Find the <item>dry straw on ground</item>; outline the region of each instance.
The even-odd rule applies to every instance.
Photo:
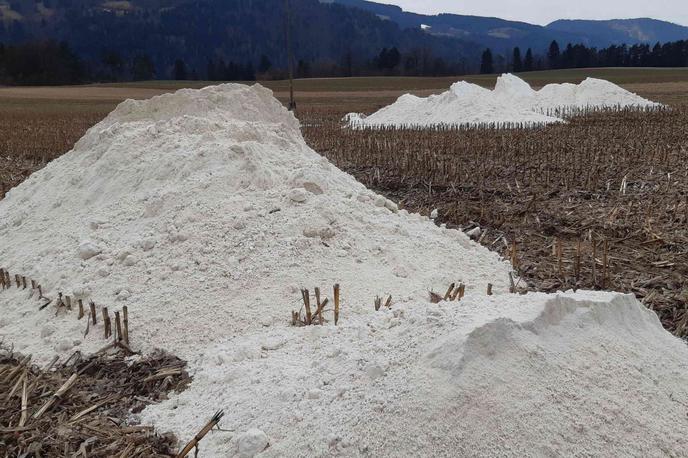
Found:
[[[77,352],[64,362],[54,360],[48,368],[43,370],[31,365],[30,357],[23,357],[4,347],[0,347],[0,392],[3,398],[0,404],[0,456],[164,457],[176,455],[177,440],[173,435],[157,435],[151,427],[128,424],[130,412],[137,413],[147,405],[165,399],[168,392],[183,390],[190,381],[184,362],[173,356],[163,353],[157,353],[138,360],[128,360],[121,354],[113,356],[98,355],[85,359]]]

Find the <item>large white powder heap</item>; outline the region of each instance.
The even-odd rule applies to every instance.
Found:
[[[344,118],[354,128],[368,127],[377,128],[386,126],[403,127],[425,127],[441,125],[456,125],[467,126],[490,125],[505,126],[519,124],[526,126],[536,126],[564,122],[556,114],[561,110],[593,109],[597,108],[654,107],[660,106],[607,81],[589,78],[577,85],[568,83],[548,85],[537,91],[516,75],[504,74],[498,78],[495,89],[491,90],[463,81],[456,83],[446,92],[422,98],[407,94],[402,96],[394,103],[368,116],[352,112]]]
[[[131,344],[143,353],[160,346],[187,360],[194,379],[188,390],[144,411],[139,419],[189,440],[217,409],[224,409],[223,430],[210,433],[201,443],[202,457],[251,456],[525,456],[594,455],[679,456],[687,449],[688,352],[683,343],[663,330],[656,316],[629,296],[602,293],[506,295],[509,266],[459,232],[436,227],[429,219],[406,213],[340,171],[305,145],[296,120],[261,86],[224,85],[124,103],[76,144],[75,149],[35,174],[0,202],[0,265],[39,281],[50,298],[59,291],[117,309],[129,305]],[[0,339],[41,362],[79,349],[87,353],[103,347],[101,324],[84,339],[85,320],[78,321],[75,313],[56,314],[52,307],[37,312],[39,301],[27,299],[26,291],[14,288],[0,293]],[[330,299],[334,282],[342,285],[343,304],[340,326],[289,327],[290,311],[299,307],[299,287],[320,286]],[[429,304],[427,290],[442,290],[457,280],[469,285],[462,302]],[[391,292],[396,300],[391,310],[373,311],[374,296]],[[494,283],[497,296],[485,297],[486,283]]]
[[[300,297],[299,287],[328,289],[340,282],[348,313],[367,309],[377,294],[393,293],[396,298],[427,298],[427,291],[461,280],[472,290],[485,290],[488,282],[507,290],[509,267],[498,256],[474,245],[462,232],[435,227],[427,218],[397,210],[396,204],[372,192],[310,149],[303,141],[296,118],[280,105],[267,88],[226,85],[196,90],[183,90],[144,101],[126,101],[85,135],[72,150],[12,190],[0,204],[0,265],[40,282],[48,298],[63,293],[112,308],[129,303],[134,340],[145,348],[164,347],[191,358],[203,344],[250,330],[287,322]],[[83,324],[66,318],[51,337],[56,345],[83,330]],[[31,320],[39,328],[52,322],[40,314],[15,321],[12,316],[4,318],[20,330]],[[45,345],[29,336],[20,350],[40,354]],[[87,348],[103,343],[86,341]]]

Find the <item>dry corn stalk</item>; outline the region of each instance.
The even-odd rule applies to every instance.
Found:
[[[216,412],[211,419],[191,441],[177,454],[177,458],[183,458],[187,456],[199,443],[207,434],[211,430],[218,424],[224,415],[224,413],[221,409],[220,411]]]
[[[78,374],[74,373],[53,395],[33,416],[34,419],[38,419],[50,409],[55,405],[55,403],[59,402],[67,391],[72,387],[78,378]]]
[[[308,326],[317,324],[322,325],[325,321],[323,314],[330,299],[321,297],[320,289],[315,287],[316,308],[313,312],[310,301],[310,294],[308,289],[301,289],[301,299],[303,302],[305,310],[305,315],[302,319],[300,311],[292,311],[291,316],[291,321],[293,326]]]
[[[334,288],[334,322],[335,326],[338,324],[340,308],[340,286],[339,284],[335,284],[333,290]]]

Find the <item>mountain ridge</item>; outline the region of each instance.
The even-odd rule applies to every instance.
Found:
[[[688,27],[666,21],[649,18],[600,20],[558,20],[544,26],[524,22],[491,17],[445,13],[430,15],[405,11],[400,6],[383,4],[365,0],[320,0],[361,9],[385,16],[405,28],[417,28],[423,25],[426,32],[431,34],[456,37],[470,40],[501,53],[507,53],[512,47],[530,48],[542,52],[554,39],[564,46],[569,43],[597,47],[626,44],[630,45],[645,43],[650,44],[688,39]]]
[[[552,30],[566,31],[572,33],[593,33],[601,39],[614,44],[620,44],[624,42],[631,44],[641,43],[652,44],[682,40],[688,38],[688,27],[671,22],[649,18],[633,18],[627,19],[588,20],[572,19],[560,19],[545,26]]]

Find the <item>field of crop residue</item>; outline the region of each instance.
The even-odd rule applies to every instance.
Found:
[[[583,70],[468,79],[368,78],[296,81],[299,123],[284,107],[288,93],[284,82],[268,83],[278,100],[266,88],[228,85],[169,93],[181,84],[165,82],[54,88],[0,88],[0,391],[8,391],[0,416],[0,455],[177,456],[386,456],[394,449],[404,456],[576,455],[679,456],[686,450],[688,330],[688,167],[688,71],[597,69],[589,81]]]
[[[394,101],[401,93],[410,92],[421,96],[441,92],[457,79],[383,78],[328,79],[296,81],[298,112],[308,144],[371,188],[390,197],[409,210],[427,214],[438,208],[437,222],[468,230],[481,227],[480,243],[510,259],[522,278],[514,285],[517,290],[609,289],[632,293],[659,314],[665,327],[681,337],[688,335],[688,161],[688,70],[630,70],[600,69],[525,74],[525,79],[535,85],[565,81],[578,82],[589,74],[614,81],[646,98],[669,105],[670,110],[598,112],[573,119],[567,124],[529,129],[398,129],[354,131],[342,128],[341,119],[348,112],[370,113]],[[0,90],[0,181],[5,189],[18,185],[29,174],[70,149],[74,142],[124,98],[144,98],[178,88],[178,83],[156,82],[73,88],[10,88]],[[287,95],[285,82],[266,83],[283,102]],[[494,77],[474,77],[467,80],[488,86],[494,84]]]

